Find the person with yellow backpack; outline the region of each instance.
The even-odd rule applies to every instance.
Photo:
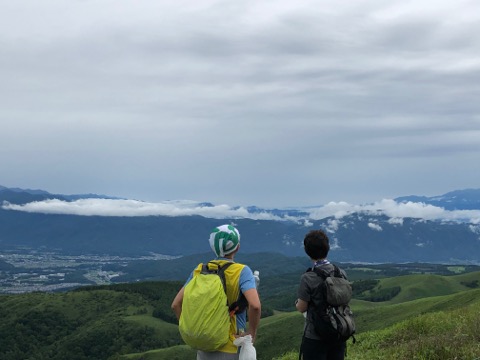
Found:
[[[237,337],[250,335],[254,343],[261,314],[261,304],[258,294],[254,275],[248,266],[234,261],[234,257],[240,247],[240,233],[233,225],[223,225],[213,229],[209,239],[210,245],[217,258],[207,263],[200,263],[192,272],[184,285],[177,294],[172,303],[172,308],[179,322],[179,331],[185,343],[197,350],[197,360],[239,360],[239,351],[234,341]],[[248,314],[248,331],[247,328],[247,312]]]

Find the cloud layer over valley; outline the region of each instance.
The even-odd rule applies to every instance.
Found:
[[[323,206],[312,208],[301,208],[295,209],[309,215],[303,216],[281,215],[275,214],[275,210],[251,211],[244,207],[232,207],[228,205],[207,205],[192,201],[168,201],[156,203],[152,203],[133,200],[111,199],[82,199],[70,202],[56,199],[52,199],[19,205],[6,202],[2,204],[2,209],[7,210],[51,214],[62,214],[86,216],[188,216],[197,215],[210,218],[223,219],[229,219],[244,218],[260,220],[280,220],[303,221],[307,226],[311,224],[308,220],[319,220],[331,217],[338,219],[354,213],[362,213],[372,215],[383,215],[389,217],[390,224],[402,224],[402,218],[414,218],[428,220],[435,220],[469,222],[475,224],[480,224],[480,210],[449,210],[428,204],[411,202],[401,203],[388,199],[370,204],[360,205],[354,205],[344,202],[331,202]],[[371,228],[380,232],[378,225],[372,223]]]

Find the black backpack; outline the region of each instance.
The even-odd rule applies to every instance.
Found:
[[[323,279],[312,294],[311,301],[313,306],[309,307],[308,315],[313,322],[315,331],[324,341],[345,341],[352,337],[355,344],[355,324],[352,312],[349,305],[352,295],[352,288],[350,283],[337,266],[332,264],[335,270],[329,272],[320,266],[307,271],[313,271]]]

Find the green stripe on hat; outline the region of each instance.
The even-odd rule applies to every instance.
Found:
[[[212,249],[218,257],[222,257],[231,253],[235,251],[238,247],[240,240],[240,235],[238,231],[234,226],[230,225],[222,225],[212,230],[209,241]]]
[[[218,228],[215,228],[212,233],[212,234],[216,234],[214,236],[214,251],[217,255],[217,257],[219,253],[220,255],[220,242],[218,236],[222,234]]]

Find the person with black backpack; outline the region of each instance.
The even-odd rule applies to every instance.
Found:
[[[355,334],[355,325],[349,303],[352,293],[351,286],[347,279],[346,273],[328,260],[327,256],[330,249],[328,236],[321,230],[312,230],[304,237],[304,250],[313,262],[313,267],[307,270],[301,277],[296,304],[296,309],[305,315],[305,327],[301,345],[299,358],[305,360],[343,360],[346,353],[346,340]]]

